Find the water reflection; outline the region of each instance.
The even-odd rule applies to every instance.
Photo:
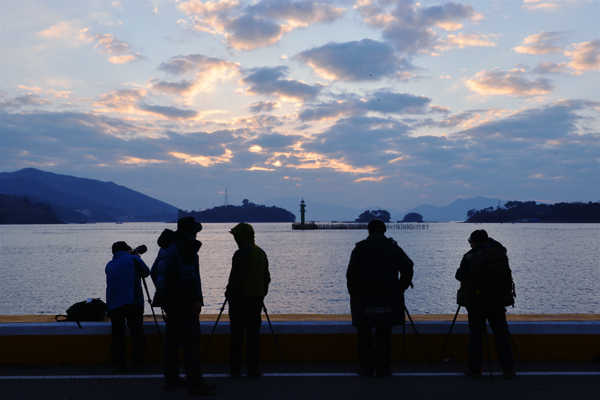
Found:
[[[388,230],[387,235],[395,238],[415,264],[414,288],[406,292],[407,306],[412,314],[456,312],[455,295],[459,284],[453,277],[462,256],[469,249],[466,239],[473,229],[486,229],[490,235],[507,247],[517,289],[516,309],[509,309],[513,313],[600,313],[600,302],[597,295],[600,288],[600,269],[597,261],[600,257],[600,224],[479,224],[442,223],[429,225],[429,230]],[[148,252],[142,257],[150,267],[158,251],[157,239],[163,228],[175,229],[175,224],[147,223],[125,224],[61,225],[3,225],[0,229],[1,250],[0,281],[0,314],[63,314],[71,304],[89,297],[105,298],[105,282],[104,267],[111,258],[111,244],[121,239],[133,246],[148,245]],[[316,313],[349,314],[349,297],[346,290],[345,273],[353,245],[367,236],[367,231],[291,231],[290,223],[280,224],[253,224],[256,231],[256,243],[268,253],[273,281],[265,301],[270,313]],[[233,224],[206,224],[198,239],[204,243],[200,252],[202,281],[207,313],[217,313],[222,303],[232,257],[237,247],[229,232]],[[150,292],[154,292],[152,283],[148,281]]]

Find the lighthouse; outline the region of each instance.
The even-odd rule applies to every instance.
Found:
[[[302,200],[300,204],[301,222],[302,227],[304,224],[305,226],[305,219],[306,205],[303,199]]]

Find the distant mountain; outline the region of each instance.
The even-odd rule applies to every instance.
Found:
[[[168,204],[114,183],[51,173],[32,168],[28,168],[10,173],[4,172],[0,174],[0,193],[23,196],[27,196],[31,201],[49,203],[63,220],[67,222],[98,222],[129,221],[171,221],[176,218],[178,209]]]
[[[427,204],[419,206],[407,211],[407,213],[414,212],[422,215],[424,221],[467,221],[467,211],[474,209],[478,210],[490,207],[497,207],[499,200],[497,199],[482,197],[474,197],[476,198],[461,199],[457,199],[449,205],[444,207],[433,206]]]
[[[443,207],[428,205],[422,205],[407,211],[400,211],[393,209],[382,207],[390,213],[392,221],[403,220],[405,215],[412,212],[423,215],[423,220],[431,222],[436,221],[466,221],[467,217],[467,212],[472,209],[482,209],[498,205],[498,199],[479,197],[466,199],[459,199],[447,206]],[[306,221],[354,221],[362,213],[366,210],[376,210],[380,207],[374,207],[357,209],[340,205],[335,205],[316,202],[308,199],[304,199],[306,204]],[[295,213],[297,222],[300,220],[300,205],[301,198],[293,197],[287,197],[268,200],[262,203],[266,205],[272,205],[290,210]]]
[[[367,210],[376,210],[381,207],[360,208],[362,209],[316,202],[308,199],[304,199],[306,206],[306,221],[353,221],[358,218],[360,214]],[[283,208],[292,212],[296,215],[296,220],[300,222],[300,203],[303,198],[294,197],[278,198],[261,202],[268,206],[275,206]],[[405,213],[387,208],[383,208],[390,213],[392,221],[400,220],[404,217]]]

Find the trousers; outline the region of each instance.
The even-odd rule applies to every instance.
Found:
[[[132,364],[137,365],[142,365],[145,361],[145,354],[146,340],[145,333],[143,329],[143,306],[138,306],[131,304],[126,304],[109,311],[108,314],[111,320],[111,349],[113,365],[122,365],[126,363],[125,347],[126,327],[125,323],[129,327],[132,341]]]
[[[233,298],[229,300],[229,311],[231,340],[230,349],[230,365],[232,370],[240,370],[243,362],[243,351],[244,333],[246,333],[247,370],[251,372],[258,370],[259,360],[259,331],[262,323],[261,316],[261,312],[264,298],[261,296],[246,296],[239,298]]]

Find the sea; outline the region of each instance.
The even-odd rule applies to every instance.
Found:
[[[428,229],[389,229],[386,235],[395,239],[414,263],[414,288],[406,291],[406,304],[410,314],[452,314],[457,311],[456,294],[459,285],[454,276],[464,253],[470,249],[467,239],[474,229],[484,229],[507,248],[517,292],[515,307],[507,310],[514,314],[556,314],[571,313],[600,314],[600,224],[563,224],[529,223],[505,224],[473,224],[450,222],[428,224]],[[164,229],[177,229],[174,223],[100,223],[94,224],[42,225],[0,225],[0,315],[62,315],[72,303],[92,298],[106,299],[105,266],[112,256],[110,247],[114,241],[126,241],[132,248],[144,244],[149,250],[141,257],[150,268],[158,252],[157,238]],[[367,237],[366,230],[323,230],[301,231],[291,229],[291,223],[255,223],[256,244],[267,252],[272,280],[265,302],[269,314],[349,314],[350,310],[345,276],[351,252],[357,242]],[[206,223],[198,238],[203,244],[199,252],[204,304],[203,313],[217,314],[222,306],[233,253],[238,249],[229,231],[235,223]],[[148,293],[153,297],[155,285],[147,278]],[[145,313],[151,314],[150,306],[146,304]]]

